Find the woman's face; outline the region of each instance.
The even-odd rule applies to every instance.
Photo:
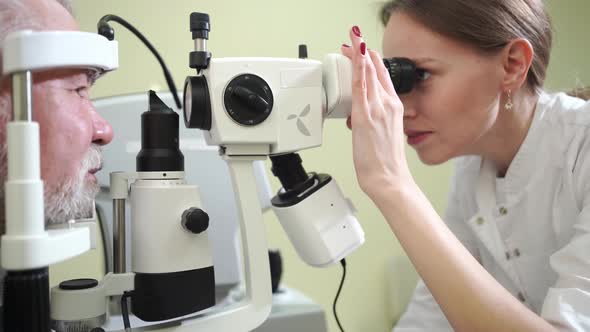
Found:
[[[383,47],[384,57],[404,57],[413,60],[417,66],[425,71],[411,92],[400,96],[404,106],[404,130],[408,138],[408,142],[417,152],[423,163],[430,164],[440,164],[458,155],[477,154],[482,148],[482,139],[492,128],[498,115],[503,69],[500,55],[485,55],[473,48],[431,31],[410,17],[400,12],[392,14],[384,32]]]

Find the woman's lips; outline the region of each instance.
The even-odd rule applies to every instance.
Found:
[[[409,145],[413,145],[411,146],[417,145],[425,141],[433,132],[427,131],[406,131],[405,133],[407,137],[407,141]]]

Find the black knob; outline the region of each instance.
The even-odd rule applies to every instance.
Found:
[[[226,88],[224,94],[224,104],[227,112],[233,120],[242,125],[249,126],[253,126],[264,122],[270,114],[273,106],[273,95],[270,86],[261,77],[251,74],[243,74],[232,79]]]
[[[307,45],[303,44],[300,44],[298,50],[298,58],[301,59],[307,59],[308,57],[308,52]]]
[[[190,29],[193,34],[193,40],[198,38],[203,39],[209,39],[210,25],[210,19],[208,14],[204,13],[193,12],[190,16]]]
[[[264,113],[268,109],[269,105],[267,101],[263,97],[258,95],[253,91],[245,87],[237,86],[233,91],[234,96],[242,101],[255,110],[259,113]]]
[[[58,287],[63,290],[78,290],[89,289],[98,286],[98,281],[95,279],[87,278],[84,278],[80,279],[73,279],[61,282]]]
[[[182,218],[181,222],[183,227],[188,231],[194,234],[198,234],[203,232],[208,229],[209,223],[209,217],[207,213],[202,210],[198,208],[190,208],[183,212]]]

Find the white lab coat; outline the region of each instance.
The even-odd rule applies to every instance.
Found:
[[[531,127],[504,178],[497,178],[493,164],[477,156],[457,157],[445,222],[463,244],[497,281],[525,305],[561,331],[590,331],[590,103],[561,94],[541,93]],[[393,332],[424,331],[452,331],[451,327],[424,283],[419,281],[413,298],[404,314]]]

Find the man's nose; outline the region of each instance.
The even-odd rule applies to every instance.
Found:
[[[103,145],[109,144],[112,140],[114,135],[112,127],[109,122],[104,119],[100,114],[95,111],[94,113],[93,126],[93,143]]]

